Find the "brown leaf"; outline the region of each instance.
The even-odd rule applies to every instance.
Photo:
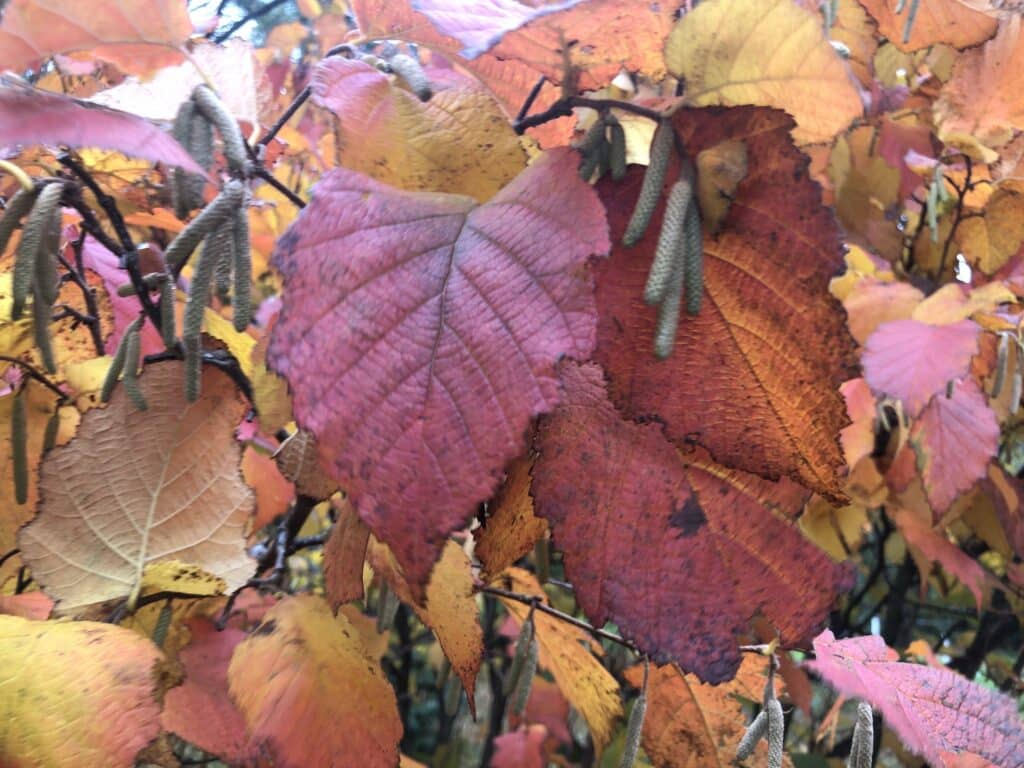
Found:
[[[548,528],[546,521],[535,516],[530,491],[532,461],[522,458],[513,461],[504,484],[492,502],[486,524],[473,532],[476,540],[474,554],[482,562],[481,580],[488,581],[532,551],[536,542],[545,536]]]
[[[346,499],[337,505],[337,519],[324,547],[323,556],[325,593],[332,607],[336,610],[344,603],[362,599],[364,595],[363,569],[370,533],[370,529],[363,523],[353,505]]]

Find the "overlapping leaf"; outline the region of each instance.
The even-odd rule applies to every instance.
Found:
[[[920,755],[939,768],[952,768],[943,753],[973,752],[999,765],[1018,765],[1024,761],[1024,725],[1011,698],[967,680],[948,669],[898,662],[898,655],[878,636],[855,637],[837,641],[829,630],[815,638],[814,647],[817,658],[808,665],[842,694],[867,701],[882,714],[886,724],[896,732],[910,751]]]
[[[276,765],[286,768],[315,765],[360,768],[391,768],[398,763],[398,743],[403,733],[394,691],[354,625],[342,614],[334,617],[325,601],[309,594],[287,598],[271,609],[251,636],[236,647],[228,671],[231,695],[244,715],[254,741],[271,749]]]
[[[4,661],[3,683],[0,687],[0,759],[6,768],[58,768],[75,765],[102,765],[114,768],[129,768],[136,764],[135,755],[160,732],[157,669],[161,653],[148,639],[123,628],[97,622],[38,622],[13,616],[0,616],[0,656]]]
[[[511,465],[505,484],[490,504],[486,524],[473,532],[476,542],[473,553],[483,566],[481,577],[487,582],[503,570],[513,565],[532,550],[537,541],[544,537],[547,531],[547,522],[535,516],[530,491],[532,461],[520,458]]]
[[[730,138],[747,143],[749,172],[740,185],[720,235],[705,238],[705,298],[700,315],[682,319],[673,355],[658,363],[651,352],[657,309],[639,305],[661,225],[657,212],[645,238],[634,248],[616,246],[610,260],[597,264],[598,346],[594,354],[609,376],[611,399],[630,417],[657,415],[664,420],[669,438],[700,442],[721,463],[759,474],[787,475],[826,495],[839,494],[842,459],[836,435],[847,420],[837,386],[851,375],[853,343],[835,302],[827,294],[828,281],[843,265],[835,222],[821,203],[818,188],[806,175],[806,163],[791,144],[787,132],[793,123],[782,113],[761,108],[681,110],[672,120],[690,155]],[[623,183],[600,185],[615,243],[620,241],[640,186],[640,173],[632,172]]]
[[[962,48],[977,45],[992,36],[996,30],[997,20],[981,13],[956,0],[927,0],[919,3],[908,41],[903,43],[910,3],[901,4],[885,0],[859,0],[879,25],[879,33],[895,44],[900,50],[913,51],[940,43]]]
[[[598,627],[611,619],[645,651],[661,661],[672,660],[712,684],[733,678],[741,662],[736,637],[748,630],[748,620],[760,612],[775,624],[784,643],[796,643],[819,627],[844,580],[843,571],[802,537],[786,518],[796,513],[807,499],[807,492],[789,481],[776,484],[714,465],[698,457],[684,460],[655,424],[639,425],[623,420],[608,401],[599,367],[564,365],[565,402],[542,421],[533,491],[538,514],[552,522],[555,545],[562,551],[567,577],[574,583],[579,604]]]
[[[370,534],[370,530],[359,517],[357,512],[347,498],[340,506],[335,524],[325,545],[323,554],[324,566],[324,591],[334,610],[345,603],[364,598],[363,568]]]
[[[228,376],[210,368],[204,373],[202,398],[189,405],[184,398],[184,368],[179,362],[149,366],[139,382],[150,409],[137,412],[121,386],[116,390],[108,408],[88,411],[75,440],[47,454],[40,473],[41,504],[36,519],[20,531],[19,546],[35,577],[64,610],[126,596],[141,585],[145,566],[167,559],[189,562],[224,580],[230,590],[240,587],[251,574],[252,562],[246,553],[243,532],[253,499],[238,473],[239,451],[233,432],[245,411]]]
[[[403,193],[346,170],[326,174],[296,224],[282,240],[274,262],[285,278],[285,307],[273,333],[268,358],[272,366],[287,377],[293,390],[296,419],[317,436],[324,466],[352,497],[362,517],[395,553],[414,591],[420,594],[446,535],[466,519],[475,504],[492,493],[506,462],[523,450],[525,429],[533,415],[550,409],[559,399],[555,363],[563,355],[586,358],[593,347],[595,331],[594,301],[586,261],[608,249],[607,229],[597,195],[575,175],[576,154],[558,150],[539,160],[487,203],[477,208],[469,198],[448,195]]]

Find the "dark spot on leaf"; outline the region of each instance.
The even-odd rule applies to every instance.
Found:
[[[684,537],[694,536],[708,521],[694,492],[686,501],[681,508],[673,512],[669,520],[670,525],[681,530]]]
[[[253,633],[254,636],[269,635],[273,633],[276,629],[276,621],[272,619],[265,622],[256,628]]]

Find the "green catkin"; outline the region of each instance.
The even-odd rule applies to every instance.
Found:
[[[159,648],[163,647],[173,615],[172,601],[168,598],[165,602],[162,608],[153,631],[152,639],[155,645]]]
[[[686,178],[678,180],[672,187],[667,202],[654,258],[649,273],[644,293],[644,302],[649,305],[659,304],[665,297],[673,272],[681,267],[685,242],[683,234],[684,225],[692,196],[692,186]]]
[[[173,127],[173,135],[200,166],[208,169],[212,166],[213,156],[213,132],[211,124],[198,111],[194,102],[190,99],[180,105]],[[184,220],[193,209],[202,207],[204,200],[203,192],[207,181],[204,176],[176,168],[172,171],[172,197],[176,216]]]
[[[542,584],[547,583],[550,578],[550,544],[549,539],[542,537],[535,542],[534,553],[537,580]]]
[[[56,373],[56,364],[49,332],[49,325],[52,319],[51,304],[45,301],[37,285],[34,289],[33,308],[33,330],[35,343],[40,352],[44,367],[51,374]]]
[[[124,368],[126,353],[126,340],[131,330],[139,320],[136,320],[127,328],[116,349],[110,366],[105,376],[100,395],[100,402],[107,403],[109,401],[120,375]]]
[[[632,246],[643,237],[660,197],[673,145],[674,131],[669,121],[660,121],[655,131],[650,150],[650,159],[631,219],[626,229],[623,242],[625,246]]]
[[[928,187],[927,195],[926,210],[927,219],[932,241],[934,243],[938,242],[938,216],[937,212],[938,202],[938,185],[934,180]]]
[[[12,304],[11,319],[15,320],[21,317],[27,299],[41,273],[44,277],[50,272],[45,264],[41,270],[37,265],[45,247],[52,243],[52,229],[55,216],[57,221],[57,235],[59,239],[60,197],[63,191],[63,184],[53,183],[45,186],[40,192],[24,226],[22,237],[17,249],[12,285]],[[42,294],[44,299],[56,290],[55,284]],[[56,297],[45,302],[49,305]],[[55,277],[55,263],[52,270]]]
[[[234,260],[234,252],[227,254],[223,254],[214,269],[214,283],[216,295],[222,302],[226,302],[228,298],[232,282],[232,271]]]
[[[1014,374],[1012,381],[1010,408],[1011,414],[1016,415],[1019,409],[1021,394],[1022,396],[1022,384],[1024,384],[1021,373],[1018,369]]]
[[[675,345],[682,297],[684,273],[683,265],[677,262],[674,266],[662,301],[659,307],[658,317],[654,337],[654,353],[660,359],[666,359],[671,353]]]
[[[234,288],[232,300],[233,322],[236,331],[243,332],[247,329],[251,318],[251,288],[252,270],[250,246],[248,210],[243,201],[234,218],[232,247],[234,283]]]
[[[432,95],[431,84],[418,60],[406,54],[398,53],[388,59],[389,68],[407,83],[414,94],[422,101],[429,101]]]
[[[136,409],[140,411],[145,411],[149,408],[138,382],[138,368],[140,361],[141,343],[139,330],[135,329],[127,334],[124,368],[124,388]]]
[[[991,397],[994,399],[998,397],[1002,390],[1005,380],[1008,368],[1009,350],[1009,334],[1002,334],[1000,337],[997,354],[997,360],[994,379],[991,391]]]
[[[182,336],[187,339],[199,337],[205,312],[208,302],[210,288],[214,270],[223,253],[230,250],[232,246],[233,232],[232,222],[229,220],[224,222],[206,238],[195,263],[184,314]]]
[[[17,504],[26,504],[28,496],[27,427],[27,418],[23,392],[19,390],[14,396],[12,404],[11,423],[11,442],[13,477],[15,490],[15,499]]]
[[[578,170],[579,176],[582,181],[589,183],[594,173],[598,168],[600,161],[601,151],[600,146],[590,154],[584,156]]]
[[[34,283],[45,304],[52,306],[58,297],[60,286],[57,267],[61,236],[61,208],[59,202],[63,185],[52,183],[49,187],[55,189],[54,196],[57,200],[51,212],[43,221],[38,253],[35,262]]]
[[[576,148],[582,154],[582,160],[579,170],[579,177],[588,183],[601,162],[602,150],[606,143],[606,127],[603,117],[599,115],[591,125]]]
[[[752,722],[748,725],[740,742],[737,748],[736,757],[737,760],[744,760],[751,756],[760,740],[765,736],[767,729],[767,713],[765,709],[762,709]]]
[[[768,768],[782,768],[782,764],[784,741],[784,717],[780,702],[776,699],[771,699],[766,703],[767,719],[768,755]]]
[[[522,665],[521,673],[511,696],[512,713],[519,717],[524,714],[533,682],[537,667],[539,649],[535,635],[532,631],[525,659]]]
[[[507,697],[515,690],[519,682],[529,651],[529,646],[532,640],[534,632],[534,623],[532,613],[521,626],[513,654],[513,659],[503,686],[503,694]]]
[[[243,175],[245,170],[246,156],[244,141],[237,122],[213,90],[201,83],[193,90],[193,99],[200,114],[215,126],[222,140],[224,154],[231,172],[237,175]]]
[[[39,190],[35,187],[30,190],[21,189],[7,201],[2,218],[0,218],[0,255],[4,252],[11,236],[23,217],[31,210],[37,198]]]
[[[606,140],[600,146],[598,154],[598,168],[597,179],[599,180],[605,176],[610,170],[610,155],[611,151],[609,142]]]
[[[202,361],[202,352],[201,339],[197,337],[183,338],[185,370],[185,393],[187,402],[193,402],[197,400],[201,389]]]
[[[176,340],[175,297],[176,287],[173,281],[165,280],[162,284],[159,304],[161,319],[161,330],[162,340],[166,349],[171,349],[175,346]]]
[[[685,245],[684,276],[687,312],[692,316],[698,314],[701,308],[704,290],[703,259],[703,234],[697,204],[691,203],[688,210],[684,228]]]
[[[42,450],[42,454],[44,455],[55,446],[61,420],[60,417],[60,406],[56,405],[53,413],[49,418],[45,427]]]
[[[638,755],[647,704],[647,687],[648,669],[645,664],[644,682],[639,696],[633,706],[627,725],[624,748],[620,762],[620,768],[632,768]]]
[[[161,272],[153,272],[145,275],[142,279],[144,285],[146,289],[151,291],[163,285],[167,278],[166,274]],[[136,293],[134,286],[130,281],[117,287],[117,296],[126,297],[134,296]]]
[[[243,183],[237,180],[231,180],[226,183],[216,198],[212,201],[178,234],[165,251],[164,256],[169,267],[173,270],[178,270],[204,238],[216,229],[222,222],[229,220],[243,202],[245,188]]]
[[[444,710],[446,715],[453,716],[458,712],[459,706],[461,702],[462,687],[458,678],[453,676],[447,679],[444,686]]]
[[[608,123],[610,136],[609,157],[609,164],[613,181],[620,181],[625,177],[627,168],[626,161],[626,142],[624,128],[617,119],[609,114]]]
[[[874,743],[873,724],[873,714],[871,705],[862,701],[858,703],[857,718],[853,733],[851,744],[851,750],[846,764],[847,768],[871,768],[872,763]]]
[[[382,585],[379,596],[377,620],[377,632],[382,633],[390,631],[393,626],[396,615],[399,608],[400,602],[396,594],[390,589],[386,585]]]

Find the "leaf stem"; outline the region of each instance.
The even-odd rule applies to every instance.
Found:
[[[36,367],[24,360],[11,356],[0,354],[0,360],[17,365],[31,378],[41,383],[57,395],[61,403],[65,402],[70,398],[57,385],[52,382],[40,371]]]

